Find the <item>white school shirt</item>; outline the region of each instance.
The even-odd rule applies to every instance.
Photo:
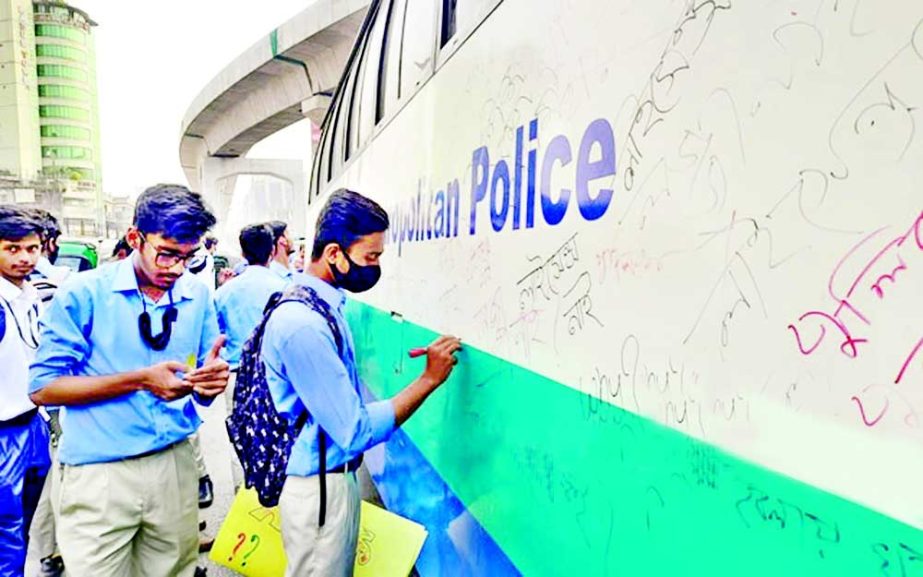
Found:
[[[27,280],[20,289],[4,278],[0,276],[0,305],[6,326],[5,333],[0,341],[0,415],[0,421],[10,420],[36,407],[29,398],[29,368],[37,350],[39,333],[38,320],[41,309],[40,299],[37,291]]]

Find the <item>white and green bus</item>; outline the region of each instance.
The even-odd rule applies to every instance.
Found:
[[[314,216],[329,192],[344,186],[377,199],[391,214],[382,283],[351,301],[350,316],[368,395],[389,397],[423,368],[406,354],[440,333],[458,334],[468,345],[456,373],[389,442],[366,459],[388,508],[425,524],[429,534],[417,567],[424,576],[488,575],[923,576],[923,304],[923,26],[923,3],[918,1],[544,0],[375,0],[372,4],[328,113],[314,159],[309,210]]]

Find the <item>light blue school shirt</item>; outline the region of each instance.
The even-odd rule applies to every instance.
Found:
[[[333,470],[354,459],[371,447],[388,439],[395,428],[395,415],[391,402],[386,400],[365,404],[360,395],[360,386],[351,334],[343,316],[343,309],[346,298],[342,291],[311,275],[300,273],[294,275],[294,283],[312,288],[330,305],[344,339],[343,359],[338,354],[334,338],[323,316],[301,303],[286,303],[277,308],[267,325],[262,351],[269,388],[278,411],[292,422],[307,408],[308,417],[304,427],[293,446],[287,469],[288,475],[309,476],[319,473],[319,425],[327,434],[327,471]]]
[[[238,366],[243,345],[263,317],[263,311],[270,297],[275,293],[285,290],[289,283],[264,266],[249,266],[237,277],[233,278],[217,290],[215,299],[220,331],[227,336],[226,352],[224,356],[233,369]]]
[[[41,343],[30,372],[31,392],[36,392],[62,376],[103,376],[137,370],[167,361],[189,364],[191,358],[201,365],[219,333],[214,303],[206,286],[188,275],[181,276],[171,291],[178,314],[167,349],[160,352],[149,349],[140,336],[138,317],[143,311],[142,298],[133,266],[134,257],[74,276],[58,290],[50,308],[40,321]],[[167,403],[146,390],[131,393],[96,403],[64,407],[62,419],[63,434],[59,450],[60,462],[70,465],[117,461],[162,449],[183,440],[196,431],[201,423],[190,395]],[[155,335],[161,331],[161,320],[171,301],[165,293],[157,304],[144,296]]]
[[[293,278],[293,271],[291,268],[287,268],[277,262],[274,260],[269,263],[269,270],[270,270],[283,279],[288,282],[292,282]]]

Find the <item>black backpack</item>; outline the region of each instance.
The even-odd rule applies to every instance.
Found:
[[[233,410],[226,420],[228,435],[243,468],[245,486],[256,490],[259,502],[266,507],[277,506],[286,477],[286,469],[293,444],[302,430],[308,416],[305,410],[293,424],[279,414],[271,397],[261,356],[262,341],[267,324],[272,314],[280,305],[290,302],[301,303],[322,315],[333,334],[339,357],[343,357],[343,338],[329,305],[311,288],[297,285],[271,297],[264,311],[263,319],[243,346],[234,393]],[[324,526],[326,505],[326,433],[321,429],[319,433],[321,503],[319,525]]]

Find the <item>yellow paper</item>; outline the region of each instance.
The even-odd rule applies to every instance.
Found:
[[[234,570],[247,577],[283,577],[286,561],[281,535],[281,524],[278,508],[267,509],[259,504],[255,491],[251,489],[243,489],[238,492],[217,536],[209,557],[216,563]],[[423,526],[368,503],[361,502],[360,527],[354,573],[355,577],[408,577],[428,534]]]
[[[278,508],[266,508],[259,504],[255,491],[241,489],[237,494],[229,512],[217,536],[209,557],[214,562],[227,567],[247,577],[283,577],[286,562],[281,535],[281,524]]]
[[[415,564],[427,535],[425,528],[419,524],[363,501],[361,505],[360,530],[354,572],[355,577],[407,577]]]
[[[197,365],[197,357],[195,353],[191,353],[187,358],[186,363],[187,366],[192,370],[196,369]]]

